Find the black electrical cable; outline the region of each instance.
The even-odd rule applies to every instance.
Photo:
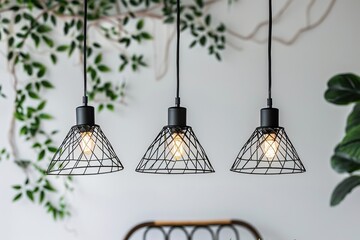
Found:
[[[272,41],[272,0],[269,0],[269,23],[268,42],[268,98],[267,103],[270,108],[272,107],[271,88],[272,86],[272,59],[271,55]]]
[[[179,54],[180,56],[180,0],[177,0],[177,49],[176,58],[177,76],[177,84],[176,95],[176,99],[175,103],[178,108],[180,105],[180,98],[179,94],[180,82],[180,64],[179,62],[180,58]]]
[[[83,102],[86,107],[88,102],[87,91],[87,0],[84,0],[84,16],[83,35],[84,40],[83,53],[83,68],[84,76],[84,91]]]

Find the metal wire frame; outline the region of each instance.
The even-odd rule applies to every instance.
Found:
[[[107,173],[119,171],[124,168],[110,143],[98,125],[75,125],[70,130],[63,142],[55,154],[51,162],[47,171],[47,174],[52,175],[90,175]]]
[[[225,229],[230,229],[234,234],[236,240],[240,240],[240,228],[247,230],[254,238],[256,240],[261,240],[262,238],[260,234],[257,229],[250,224],[244,221],[238,220],[221,220],[219,221],[201,221],[179,222],[166,222],[158,221],[141,223],[132,228],[125,236],[124,240],[130,240],[133,235],[138,231],[144,230],[143,233],[143,240],[148,240],[148,233],[153,230],[158,230],[164,236],[164,240],[170,240],[174,230],[179,230],[185,234],[187,240],[191,240],[195,239],[195,234],[200,230],[204,230],[208,232],[211,240],[219,240],[221,232]]]
[[[242,173],[271,175],[280,174],[304,173],[306,170],[299,157],[293,145],[285,132],[284,128],[280,127],[271,128],[265,127],[258,127],[245,144],[240,151],[231,169],[231,171]]]
[[[187,174],[210,173],[215,172],[204,150],[190,126],[181,127],[179,126],[164,126],[156,138],[149,147],[138,165],[135,171],[142,173],[169,174]]]

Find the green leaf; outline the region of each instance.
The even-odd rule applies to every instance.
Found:
[[[93,46],[96,48],[101,48],[101,45],[99,43],[95,42],[94,41]]]
[[[44,151],[46,150],[42,150],[42,152],[41,150],[38,156],[38,161],[44,160],[43,159],[44,157],[46,152]]]
[[[9,47],[12,47],[15,41],[14,37],[10,37],[8,40],[8,43]]]
[[[27,190],[26,193],[27,197],[32,201],[34,201],[34,199],[33,192],[29,190]]]
[[[353,128],[348,132],[339,145],[335,148],[335,152],[337,156],[348,159],[354,162],[360,163],[360,126],[356,126],[358,127]]]
[[[100,104],[98,107],[98,112],[101,112],[103,110],[104,106],[104,104]]]
[[[51,39],[45,36],[42,37],[45,43],[51,48],[54,46],[54,41]]]
[[[221,57],[219,53],[215,53],[216,59],[219,61],[221,61]]]
[[[125,37],[126,38],[121,38],[119,41],[119,43],[121,43],[125,44],[126,48],[127,47],[130,45],[131,41],[130,39]]]
[[[15,23],[17,23],[21,21],[21,14],[17,14],[15,17]]]
[[[94,61],[95,64],[99,64],[102,60],[102,55],[100,52],[96,57]]]
[[[110,72],[111,70],[108,66],[104,65],[99,65],[98,68],[99,71],[104,72]]]
[[[354,128],[360,125],[360,103],[359,103],[355,105],[352,112],[351,113],[348,117],[347,120],[346,132],[348,132]]]
[[[53,25],[56,26],[57,22],[56,17],[53,15],[51,15],[50,19]]]
[[[57,150],[57,148],[55,147],[48,147],[48,149],[50,152],[55,153]]]
[[[46,119],[47,120],[52,119],[52,116],[50,114],[42,113],[38,116],[42,119]]]
[[[205,5],[204,4],[203,0],[195,0],[196,4],[201,8]]]
[[[22,196],[22,193],[17,194],[13,199],[13,202],[15,202],[19,200]]]
[[[145,20],[141,19],[137,22],[136,28],[138,29],[136,30],[140,30],[143,29],[144,25],[144,21]]]
[[[25,63],[24,68],[27,73],[27,74],[31,76],[33,73],[33,69],[31,65],[27,64],[26,65]]]
[[[152,35],[150,33],[146,32],[142,32],[141,35],[142,38],[148,40],[152,39]]]
[[[165,24],[169,24],[174,22],[175,20],[175,18],[171,16],[170,16],[166,18],[165,17],[164,22]]]
[[[46,101],[42,101],[38,106],[37,109],[39,111],[43,110],[46,105]]]
[[[55,64],[57,63],[57,56],[54,54],[52,54],[50,55],[52,63]]]
[[[40,194],[39,201],[41,204],[44,200],[45,196],[45,192],[44,191],[40,191],[39,195]]]
[[[72,40],[68,54],[68,56],[71,56],[75,49],[76,45],[77,44],[73,41]],[[91,52],[88,52],[88,56],[92,55],[91,54]],[[91,50],[89,47],[88,50]]]
[[[42,78],[45,74],[46,72],[46,68],[42,68],[38,71],[37,76],[38,78]]]
[[[34,143],[32,146],[32,148],[41,148],[41,144],[37,142],[38,143]]]
[[[194,17],[190,14],[185,14],[185,18],[189,21],[193,21],[194,19]]]
[[[56,192],[56,190],[47,179],[44,186],[44,190],[45,189],[52,192]]]
[[[15,12],[16,12],[21,9],[20,8],[20,7],[16,5],[15,5],[9,9]]]
[[[328,81],[328,88],[325,93],[325,98],[328,102],[340,105],[343,105],[360,101],[360,77],[354,74],[350,73],[346,73],[344,74],[340,74],[333,77]]]
[[[217,29],[218,32],[225,32],[226,28],[224,24],[220,24],[218,28]]]
[[[45,33],[46,33],[51,31],[51,27],[50,27],[46,25],[41,25],[37,28],[37,32],[42,34]]]
[[[10,51],[8,54],[7,59],[10,61],[13,57],[14,56],[14,52]]]
[[[27,126],[23,126],[20,130],[20,135],[26,135],[28,133],[28,129]]]
[[[339,173],[351,173],[355,171],[360,170],[360,163],[356,162],[355,162],[351,159],[337,155],[336,154],[332,156],[331,161],[331,165],[334,170]]]
[[[205,24],[208,26],[210,26],[211,22],[211,15],[207,15],[205,19]]]
[[[16,190],[20,190],[22,187],[19,185],[15,185],[11,187]]]
[[[34,92],[30,91],[29,93],[28,91],[29,96],[34,99],[39,99],[39,96]]]
[[[346,196],[348,194],[356,187],[359,185],[360,185],[360,176],[359,176],[353,175],[355,176],[351,176],[345,179],[339,184],[337,185],[332,194],[331,199],[330,205],[333,206],[335,206],[339,204]]]
[[[40,37],[34,33],[32,33],[31,35],[31,39],[32,38],[34,42],[36,47],[38,47],[40,43]]]
[[[50,81],[45,80],[41,81],[41,85],[46,88],[54,88],[54,86],[49,82]]]
[[[114,111],[114,105],[110,104],[106,104],[108,105],[106,106],[108,110],[113,111]]]
[[[9,22],[11,21],[7,18],[3,18],[2,21],[2,23],[7,24],[11,23]]]
[[[58,49],[55,49],[59,52],[63,52],[65,51],[70,47],[67,45],[62,45],[56,48]]]
[[[206,44],[206,40],[207,40],[205,36],[202,36],[199,41],[202,46],[205,46]]]
[[[24,121],[25,120],[25,116],[19,112],[15,112],[14,114],[16,119],[20,121]]]

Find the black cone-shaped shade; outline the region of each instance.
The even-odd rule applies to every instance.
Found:
[[[258,127],[245,144],[240,151],[231,169],[231,171],[242,173],[271,175],[272,174],[280,174],[301,173],[306,171],[295,149],[285,131],[283,127]]]
[[[70,130],[65,139],[55,154],[51,162],[47,171],[47,174],[52,175],[88,175],[108,173],[122,170],[123,166],[114,151],[110,143],[98,125],[75,125]]]
[[[187,126],[165,126],[158,135],[154,141],[153,141],[138,165],[135,171],[142,173],[173,174],[187,174],[210,173],[215,172],[204,150],[194,133],[191,127]]]

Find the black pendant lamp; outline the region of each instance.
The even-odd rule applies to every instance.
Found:
[[[194,133],[191,127],[186,125],[186,108],[180,107],[179,86],[180,75],[179,74],[179,61],[180,39],[180,0],[178,0],[177,3],[177,91],[175,101],[175,107],[170,107],[168,110],[168,125],[163,127],[163,128],[156,138],[151,144],[138,165],[135,171],[142,173],[169,174],[187,174],[210,173],[215,172],[203,148]]]
[[[269,0],[269,26],[268,49],[268,79],[269,83],[267,105],[269,107],[261,109],[260,123],[260,127],[257,127],[249,139],[241,149],[231,169],[231,171],[250,174],[261,174],[265,175],[301,173],[306,171],[295,149],[287,135],[283,127],[279,127],[279,110],[272,107],[271,88],[272,81],[271,78],[271,54],[272,32],[272,0]]]
[[[87,87],[87,53],[86,48],[87,30],[87,1],[85,0],[84,3],[84,45],[83,49],[84,55],[84,87],[83,106],[77,107],[76,112],[76,125],[72,127],[52,159],[47,171],[47,175],[90,175],[101,174],[119,171],[123,169],[123,166],[117,156],[109,141],[104,134],[99,126],[95,124],[95,120],[94,107],[88,106]]]

